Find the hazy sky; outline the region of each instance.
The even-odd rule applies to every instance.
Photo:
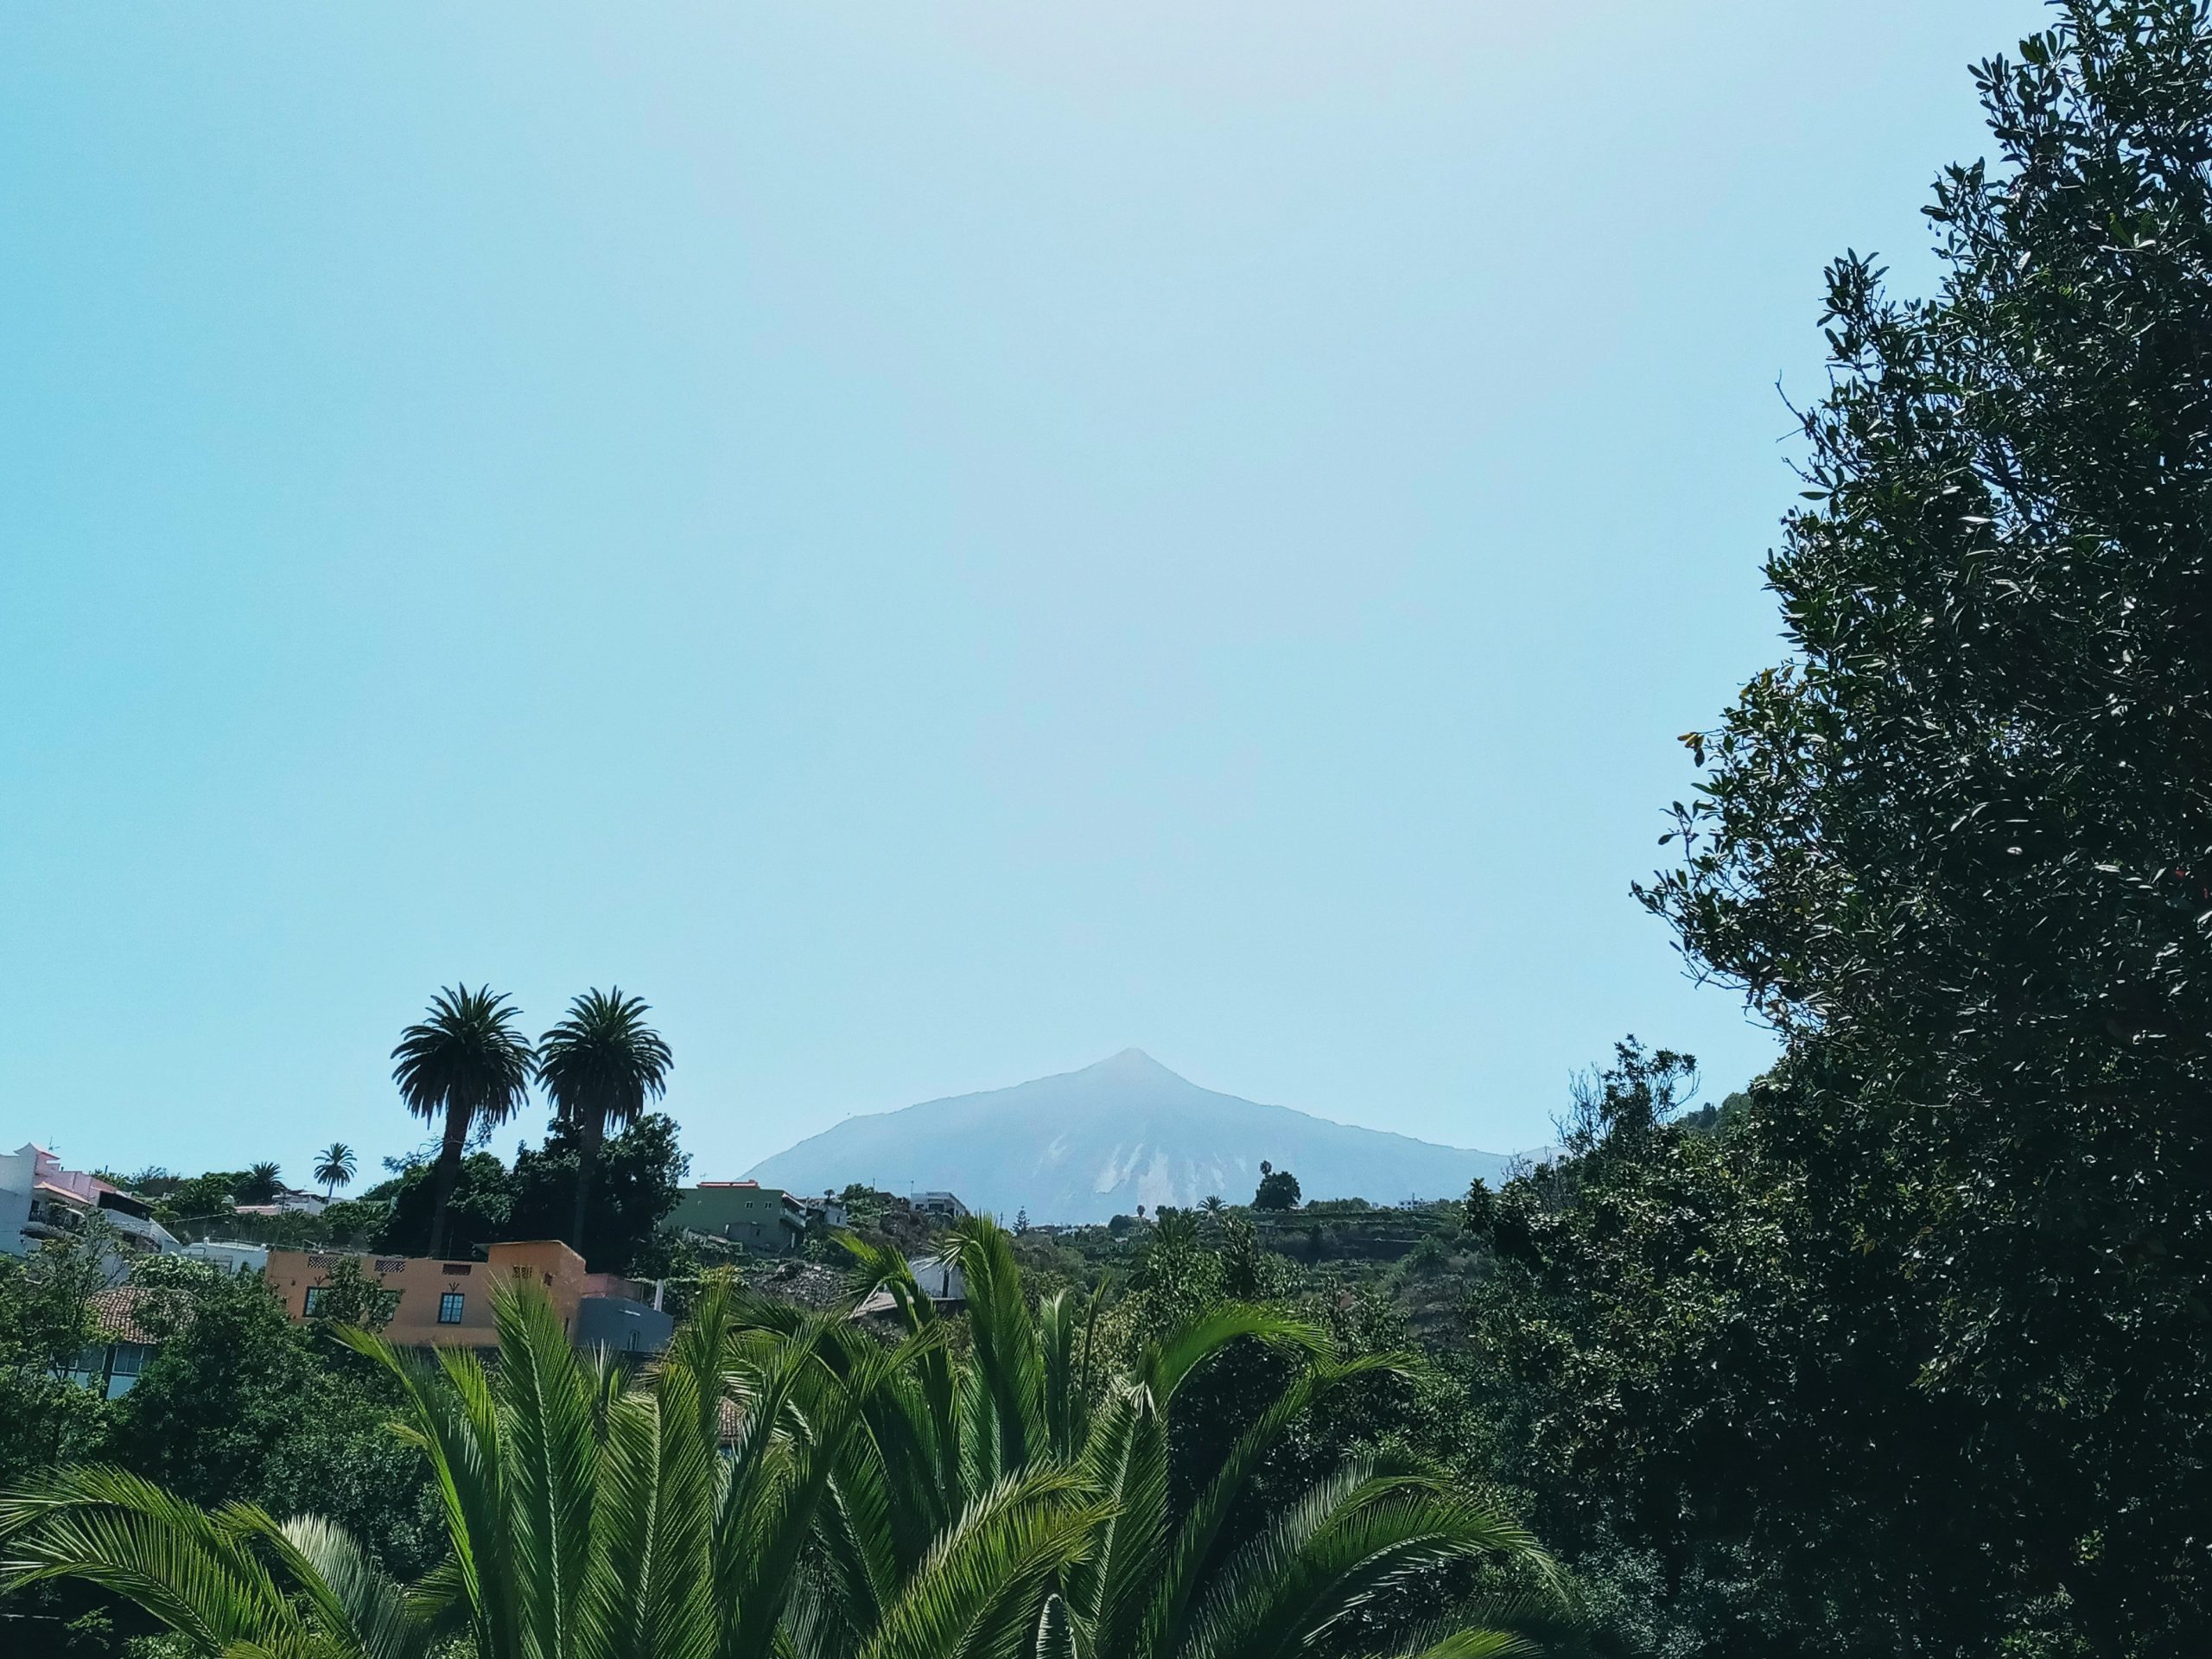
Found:
[[[1205,1085],[1463,1146],[1541,1141],[1570,1074],[1626,1031],[1700,1052],[1718,1092],[1769,1054],[1728,992],[1687,984],[1665,932],[1627,896],[1690,772],[1676,742],[1779,649],[1757,567],[1794,492],[1783,392],[1818,393],[1820,267],[1849,245],[1924,283],[1927,181],[1983,143],[1965,66],[2038,24],[2033,3],[1669,3],[177,6],[117,10],[17,0],[0,17],[0,1141],[46,1138],[75,1162],[200,1169],[276,1157],[296,1179],[333,1135],[377,1158],[419,1139],[390,1089],[388,1050],[440,983],[490,978],[543,1030],[575,990],[613,981],[651,999],[677,1057],[671,1098],[701,1176],[726,1175],[841,1116],[1073,1068],[1132,1044]]]

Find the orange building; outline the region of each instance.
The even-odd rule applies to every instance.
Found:
[[[612,1274],[586,1273],[584,1261],[565,1243],[556,1240],[493,1244],[484,1262],[271,1249],[264,1273],[295,1323],[315,1316],[319,1295],[336,1262],[352,1259],[364,1274],[397,1296],[384,1336],[400,1347],[461,1347],[489,1349],[498,1345],[492,1293],[507,1280],[534,1285],[549,1299],[572,1341],[581,1346],[603,1345],[619,1351],[658,1352],[665,1347],[673,1325],[668,1314],[653,1306],[652,1287]]]

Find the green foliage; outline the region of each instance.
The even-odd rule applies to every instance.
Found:
[[[557,1122],[573,1140],[575,1152],[573,1207],[567,1227],[559,1234],[581,1253],[593,1258],[611,1249],[588,1224],[600,1149],[608,1127],[620,1128],[643,1116],[648,1102],[662,1098],[672,1058],[668,1044],[644,1020],[650,1007],[637,996],[626,997],[617,986],[611,993],[592,989],[574,999],[565,1018],[541,1038],[537,1058],[538,1078],[553,1104]]]
[[[312,1178],[325,1185],[327,1197],[339,1186],[349,1185],[354,1178],[357,1166],[356,1154],[352,1147],[343,1141],[335,1141],[318,1154]]]
[[[134,1278],[137,1318],[156,1340],[156,1356],[136,1386],[117,1405],[109,1454],[194,1502],[207,1503],[262,1489],[264,1461],[311,1392],[315,1367],[302,1335],[289,1323],[264,1280],[173,1257],[156,1257],[139,1262]]]
[[[483,987],[472,991],[465,983],[441,991],[430,1005],[426,1020],[406,1028],[393,1052],[395,1082],[409,1110],[423,1120],[442,1123],[440,1151],[434,1169],[425,1254],[441,1256],[448,1252],[447,1210],[471,1134],[504,1122],[521,1108],[537,1062],[528,1041],[513,1027],[518,1016],[506,996]]]
[[[372,1283],[340,1269],[324,1316],[306,1327],[291,1324],[259,1274],[232,1274],[175,1257],[141,1261],[134,1275],[136,1316],[156,1340],[153,1356],[132,1390],[108,1406],[97,1454],[196,1503],[257,1502],[282,1514],[309,1510],[348,1523],[385,1560],[418,1567],[429,1546],[422,1475],[384,1427],[394,1400],[382,1381],[346,1363],[346,1354],[327,1340],[334,1313],[359,1312],[380,1319],[382,1298]]]
[[[104,1228],[93,1225],[73,1236],[54,1240],[29,1257],[0,1255],[0,1490],[18,1484],[36,1469],[84,1453],[99,1440],[105,1406],[94,1395],[58,1375],[100,1337],[90,1299],[107,1285],[106,1253],[111,1237]]]
[[[264,1205],[274,1201],[282,1187],[281,1167],[274,1161],[263,1161],[252,1165],[234,1187],[232,1195],[233,1201],[241,1205]]]
[[[589,1192],[584,1236],[591,1241],[590,1264],[594,1270],[649,1276],[657,1270],[666,1246],[658,1239],[659,1226],[676,1209],[690,1160],[678,1145],[677,1125],[665,1114],[648,1113],[632,1118],[625,1131],[602,1141]],[[519,1147],[509,1181],[513,1204],[502,1236],[532,1238],[566,1236],[573,1224],[573,1201],[579,1176],[580,1141],[573,1130],[556,1121],[541,1148]]]
[[[172,1184],[154,1205],[156,1217],[166,1224],[204,1224],[194,1231],[204,1231],[204,1224],[227,1217],[234,1208],[232,1192],[245,1178],[244,1172],[211,1172]]]
[[[668,1270],[669,1242],[660,1235],[660,1224],[675,1209],[690,1162],[678,1144],[675,1123],[664,1114],[647,1114],[602,1144],[588,1218],[594,1270],[653,1276]],[[457,1258],[479,1252],[494,1242],[563,1237],[571,1224],[578,1166],[577,1141],[573,1132],[556,1121],[541,1147],[519,1147],[512,1170],[489,1152],[465,1154],[453,1185],[448,1210],[449,1249]],[[391,1208],[376,1233],[375,1249],[397,1254],[427,1255],[437,1191],[435,1167],[417,1165],[402,1173]]]
[[[1296,1177],[1287,1170],[1278,1171],[1263,1160],[1262,1166],[1262,1178],[1251,1206],[1255,1210],[1281,1211],[1297,1208],[1300,1199],[1300,1187]]]
[[[445,1254],[453,1259],[467,1259],[492,1243],[511,1237],[514,1198],[510,1173],[497,1157],[488,1152],[465,1154],[454,1169],[450,1185],[444,1189],[447,1232]],[[382,1252],[417,1255],[429,1255],[442,1194],[438,1164],[411,1165],[400,1174],[389,1209],[376,1235],[374,1248]]]
[[[1688,740],[1707,778],[1677,817],[1684,861],[1644,891],[1700,971],[1734,983],[1789,1041],[1789,1063],[1750,1113],[1777,1180],[1799,1183],[1814,1270],[1843,1275],[1832,1341],[1869,1357],[1869,1391],[1965,1457],[1940,1465],[1956,1483],[1959,1536],[1939,1596],[1968,1610],[1992,1597],[2063,1605],[2078,1638],[2108,1654],[2201,1640],[2212,1617],[2212,1143],[2202,1129],[2212,1050],[2212,804],[2200,787],[2212,725],[2212,634],[2206,628],[2212,440],[2212,22],[2199,4],[2068,4],[2052,29],[1977,71],[1995,160],[1947,170],[1929,211],[1946,276],[1931,300],[1896,299],[1871,261],[1847,255],[1828,272],[1832,391],[1804,415],[1807,498],[1766,568],[1794,652],[1751,683],[1718,729]]]
[[[730,1659],[779,1650],[851,1659],[1078,1651],[1138,1659],[1292,1651],[1378,1607],[1378,1596],[1445,1562],[1491,1556],[1542,1567],[1524,1534],[1417,1473],[1353,1465],[1233,1549],[1224,1525],[1255,1461],[1315,1394],[1358,1373],[1319,1355],[1297,1387],[1251,1426],[1186,1516],[1171,1519],[1164,1506],[1166,1421],[1179,1387],[1225,1344],[1251,1338],[1308,1351],[1319,1338],[1277,1314],[1224,1307],[1147,1350],[1136,1374],[1109,1379],[1091,1367],[1086,1323],[1064,1298],[1033,1316],[1001,1235],[985,1222],[954,1230],[976,1303],[969,1358],[955,1369],[927,1301],[906,1298],[913,1333],[889,1350],[840,1318],[811,1319],[717,1289],[702,1300],[664,1364],[632,1380],[581,1360],[535,1290],[500,1291],[499,1364],[460,1354],[429,1364],[359,1332],[347,1338],[397,1389],[404,1437],[429,1471],[446,1541],[442,1563],[406,1586],[337,1525],[237,1503],[210,1510],[119,1469],[73,1469],[0,1503],[8,1588],[69,1579],[100,1585],[154,1615],[200,1650],[410,1659],[458,1637],[478,1659]],[[725,1392],[743,1405],[721,1456]],[[1503,1650],[1465,1630],[1452,1652]],[[874,1263],[910,1293],[895,1254]]]
[[[322,1242],[334,1246],[365,1248],[383,1228],[391,1214],[388,1203],[365,1199],[340,1200],[327,1205],[317,1219],[321,1223]]]
[[[1278,1493],[1261,1478],[1322,1401],[1404,1371],[1405,1357],[1388,1351],[1342,1355],[1325,1331],[1285,1310],[1223,1300],[1194,1226],[1147,1240],[1132,1309],[1113,1322],[1064,1291],[1032,1306],[1024,1292],[1011,1236],[984,1218],[956,1224],[945,1246],[968,1284],[969,1361],[961,1373],[925,1354],[919,1384],[937,1449],[921,1459],[915,1482],[942,1468],[972,1495],[1065,1458],[1101,1502],[1090,1550],[1060,1580],[1065,1606],[1043,1612],[1045,1646],[1145,1658],[1305,1650],[1328,1634],[1402,1635],[1408,1613],[1449,1565],[1488,1561],[1541,1592],[1553,1586],[1548,1558],[1493,1509],[1401,1457],[1380,1463],[1338,1459]],[[857,1290],[888,1289],[915,1344],[933,1341],[943,1321],[897,1255],[855,1243]],[[1239,1356],[1274,1363],[1219,1390],[1210,1432],[1180,1433],[1185,1402]],[[1503,1630],[1478,1634],[1478,1621],[1500,1609],[1461,1601],[1450,1627],[1469,1652],[1510,1650]]]

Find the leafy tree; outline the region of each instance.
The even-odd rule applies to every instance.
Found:
[[[96,1220],[83,1230],[48,1242],[28,1256],[0,1255],[0,1489],[18,1483],[35,1469],[84,1453],[100,1434],[105,1402],[61,1375],[100,1334],[92,1298],[107,1287],[112,1232]]]
[[[1640,1649],[1696,1651],[1729,1659],[1863,1651],[1973,1653],[2024,1628],[2032,1599],[1982,1566],[1970,1531],[1957,1525],[1961,1503],[1986,1501],[1969,1480],[1970,1419],[1915,1399],[1914,1332],[1879,1319],[1880,1269],[1809,1237],[1801,1191],[1750,1136],[1717,1137],[1669,1116],[1668,1103],[1686,1068],[1629,1041],[1605,1071],[1580,1080],[1562,1154],[1491,1192],[1478,1182],[1465,1210],[1468,1230],[1495,1253],[1471,1287],[1476,1392],[1484,1402],[1506,1479],[1538,1495],[1537,1518],[1593,1589],[1606,1620]]]
[[[449,1186],[442,1194],[440,1172],[436,1165],[415,1165],[398,1178],[396,1192],[374,1234],[374,1249],[394,1254],[466,1259],[492,1243],[518,1236],[512,1229],[516,1198],[508,1169],[492,1153],[476,1152],[464,1155]],[[448,1233],[442,1249],[432,1249],[433,1227],[442,1201]]]
[[[212,1172],[176,1183],[155,1205],[156,1217],[166,1224],[201,1224],[221,1220],[233,1211],[232,1190],[245,1179],[244,1172]]]
[[[175,1257],[151,1257],[138,1262],[133,1275],[135,1318],[154,1338],[154,1355],[131,1391],[118,1402],[109,1455],[196,1502],[213,1503],[259,1489],[269,1450],[290,1429],[311,1392],[314,1367],[308,1348],[263,1279]]]
[[[690,1160],[679,1146],[676,1123],[664,1114],[648,1113],[632,1119],[626,1130],[604,1141],[598,1160],[599,1176],[591,1185],[586,1229],[594,1243],[594,1265],[602,1270],[647,1277],[664,1270],[660,1228],[678,1204]],[[560,1237],[571,1220],[582,1148],[575,1129],[556,1119],[541,1148],[518,1148],[509,1183],[512,1208],[493,1236],[510,1238]]]
[[[1252,1205],[1255,1210],[1279,1211],[1289,1211],[1298,1206],[1301,1195],[1300,1185],[1294,1175],[1287,1170],[1276,1171],[1268,1160],[1262,1160],[1262,1177]]]
[[[435,1167],[427,1243],[429,1255],[443,1255],[448,1249],[447,1209],[460,1172],[464,1150],[474,1130],[503,1123],[518,1109],[526,1094],[536,1061],[529,1043],[513,1027],[517,1015],[505,995],[463,985],[442,990],[430,1005],[427,1020],[407,1028],[394,1052],[394,1079],[410,1111],[428,1122],[442,1122],[442,1144]]]
[[[1718,729],[1687,740],[1707,777],[1677,819],[1684,860],[1643,890],[1700,971],[1737,985],[1789,1045],[1783,1087],[1753,1096],[1751,1116],[1807,1194],[1807,1219],[1884,1274],[1867,1325],[1924,1336],[1917,1398],[1974,1426],[1961,1519],[1996,1570],[2063,1604],[2077,1637],[2101,1654],[2181,1649],[2212,1629],[2212,1143],[2203,1114],[2212,1059],[2212,800],[2200,786],[2212,754],[2212,19],[2189,0],[2077,1],[2046,31],[1976,71],[1997,160],[1948,169],[1929,210],[1946,275],[1933,299],[1894,298],[1872,261],[1847,255],[1827,274],[1832,390],[1804,415],[1806,499],[1767,564],[1793,654],[1752,681]]]
[[[325,1242],[334,1247],[366,1247],[385,1224],[391,1211],[388,1201],[340,1200],[329,1205],[317,1219]]]
[[[1156,1212],[1154,1219],[1154,1244],[1155,1248],[1192,1249],[1196,1247],[1198,1236],[1198,1217],[1192,1211],[1163,1205]]]
[[[566,1017],[539,1039],[538,1075],[561,1122],[573,1135],[577,1154],[572,1219],[564,1235],[580,1254],[588,1255],[586,1227],[589,1200],[602,1141],[609,1127],[619,1128],[644,1114],[647,1102],[662,1098],[672,1058],[668,1045],[644,1019],[650,1008],[639,997],[625,997],[618,986],[607,993],[594,988],[573,1000]]]
[[[604,1270],[651,1277],[667,1269],[661,1224],[676,1207],[690,1162],[677,1141],[676,1126],[665,1114],[646,1114],[603,1145],[587,1225],[595,1243],[595,1265]],[[556,1119],[541,1147],[518,1147],[512,1170],[489,1152],[466,1154],[449,1204],[449,1253],[465,1256],[500,1241],[558,1238],[571,1219],[579,1152],[574,1131]],[[425,1255],[435,1191],[434,1169],[418,1165],[400,1177],[389,1209],[374,1229],[375,1249],[400,1254]],[[334,1206],[331,1213],[361,1206]]]
[[[326,1186],[326,1198],[332,1197],[337,1186],[350,1185],[356,1173],[356,1154],[352,1147],[342,1141],[334,1141],[318,1154],[313,1178]]]

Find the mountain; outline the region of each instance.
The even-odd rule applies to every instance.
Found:
[[[892,1192],[950,1190],[973,1210],[1056,1223],[1099,1223],[1142,1205],[1191,1206],[1210,1193],[1248,1204],[1256,1188],[1262,1159],[1296,1174],[1306,1198],[1361,1197],[1377,1203],[1459,1197],[1477,1174],[1497,1183],[1507,1157],[1331,1122],[1284,1107],[1262,1104],[1196,1086],[1134,1047],[1091,1066],[996,1090],[931,1101],[887,1113],[850,1118],[753,1166],[749,1177],[803,1194],[861,1181]]]

